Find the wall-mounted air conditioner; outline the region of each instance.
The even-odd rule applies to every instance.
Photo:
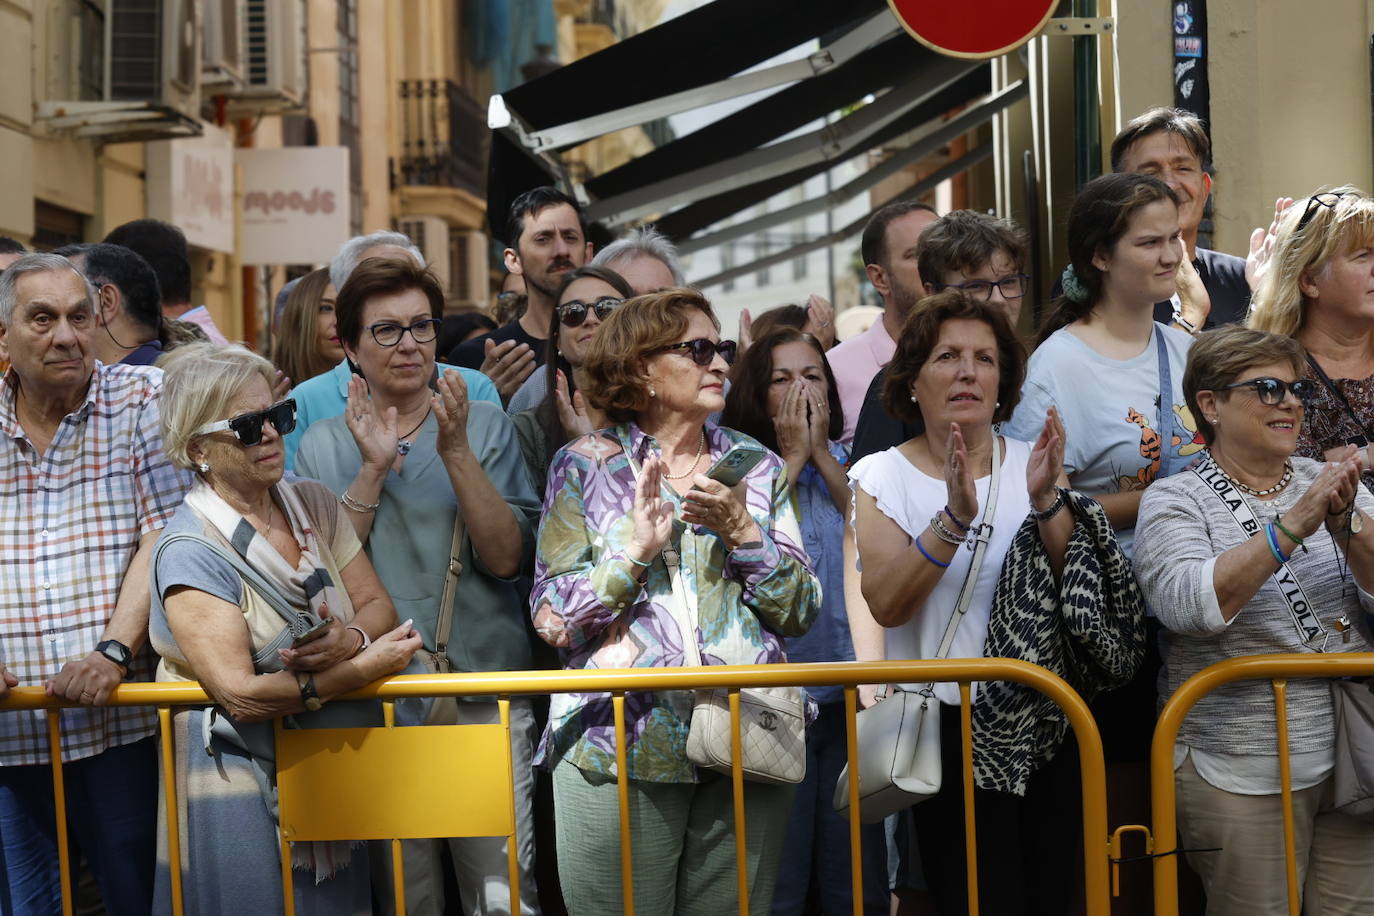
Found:
[[[308,80],[308,63],[306,53],[306,10],[304,0],[244,0],[242,46],[245,73],[241,89],[225,93],[230,111],[277,112],[299,111],[306,103]]]
[[[199,0],[106,0],[105,59],[106,63],[105,96],[106,101],[150,103],[163,106],[193,117],[198,113],[200,103],[201,29]]]
[[[442,218],[431,216],[415,216],[399,219],[399,231],[408,236],[422,252],[429,270],[438,278],[447,298],[451,293],[452,266],[450,262],[450,249],[449,226]]]
[[[235,90],[242,87],[243,76],[244,0],[203,0],[203,40],[201,78],[202,87],[207,93],[216,90]]]

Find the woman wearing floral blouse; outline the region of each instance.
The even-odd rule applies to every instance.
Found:
[[[804,633],[820,606],[820,588],[805,555],[781,460],[770,452],[733,490],[704,476],[711,463],[748,436],[706,422],[724,403],[724,378],[736,346],[719,340],[718,324],[708,302],[693,290],[675,289],[630,300],[607,318],[587,355],[580,387],[590,403],[620,425],[575,439],[553,459],[539,534],[532,611],[539,634],[562,650],[567,669],[683,666],[683,638],[672,613],[669,571],[659,557],[666,546],[678,550],[685,587],[695,592],[700,615],[696,634],[704,665],[785,662],[782,637]],[[629,693],[625,716],[636,912],[716,914],[736,906],[731,784],[726,776],[695,768],[685,755],[692,705],[691,692]],[[537,760],[553,769],[560,878],[571,914],[622,911],[613,708],[609,694],[556,694]],[[751,912],[768,912],[793,788],[746,781],[745,796]]]

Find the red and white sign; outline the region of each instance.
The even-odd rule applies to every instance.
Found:
[[[233,197],[234,193],[234,151],[232,134],[210,125],[203,125],[203,136],[146,143],[145,167],[147,216],[178,225],[190,244],[202,248],[226,253],[234,251]]]
[[[246,265],[311,264],[327,263],[350,236],[349,148],[345,147],[292,147],[275,149],[235,149],[235,163],[242,168],[241,225],[241,262]]]
[[[887,0],[892,12],[915,39],[935,51],[948,56],[983,59],[999,56],[1014,50],[1039,33],[1057,5],[1057,0]]]

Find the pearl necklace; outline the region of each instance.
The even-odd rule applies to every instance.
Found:
[[[1258,489],[1251,487],[1232,476],[1212,458],[1213,463],[1221,474],[1231,483],[1243,492],[1251,496],[1262,497],[1279,493],[1288,486],[1294,475],[1294,470],[1290,460],[1285,460],[1284,473],[1278,482],[1268,488]]]
[[[700,437],[699,446],[693,461],[685,473],[674,475],[664,473],[663,478],[667,480],[679,480],[688,477],[696,468],[700,460],[705,449],[706,440],[703,429]]]

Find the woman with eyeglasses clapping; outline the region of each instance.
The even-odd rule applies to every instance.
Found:
[[[1356,445],[1366,487],[1374,488],[1370,444],[1374,439],[1374,199],[1351,186],[1318,192],[1299,202],[1282,200],[1272,255],[1256,290],[1248,323],[1252,328],[1296,338],[1306,352],[1302,375],[1315,383],[1296,453],[1307,458],[1334,460],[1350,445]]]
[[[625,300],[634,296],[629,284],[610,268],[589,265],[566,273],[555,297],[544,366],[527,380],[511,399],[508,409],[520,438],[521,448],[536,494],[543,494],[552,455],[569,440],[607,425],[599,411],[589,407],[577,388],[576,375],[603,320]]]
[[[710,304],[698,291],[678,288],[630,299],[606,316],[582,367],[583,396],[617,425],[573,439],[553,458],[539,533],[531,608],[536,628],[547,642],[563,650],[566,668],[672,667],[704,664],[760,664],[786,661],[781,637],[805,633],[818,611],[821,591],[806,556],[781,459],[746,435],[708,422],[724,405],[725,377],[737,347],[722,339]],[[560,878],[569,912],[575,915],[622,912],[617,779],[628,779],[636,912],[713,915],[737,908],[731,780],[688,759],[689,733],[695,719],[690,691],[633,692],[625,697],[626,772],[618,772],[612,699],[607,694],[556,694],[538,758],[553,774]],[[751,913],[768,912],[794,787],[747,780],[744,787]],[[734,448],[759,457],[732,487],[706,476],[713,463]]]
[[[1194,467],[1152,485],[1142,497],[1134,566],[1146,599],[1164,626],[1162,695],[1166,696],[1203,668],[1223,660],[1257,654],[1369,652],[1363,620],[1374,604],[1374,497],[1359,484],[1359,462],[1351,445],[1327,463],[1292,456],[1316,381],[1305,377],[1302,348],[1289,337],[1229,325],[1201,334],[1191,351],[1183,381],[1184,393],[1207,447]],[[1287,914],[1283,778],[1277,749],[1273,687],[1262,680],[1225,685],[1198,700],[1181,727],[1172,753],[1181,845],[1206,889],[1209,914]],[[1305,913],[1363,914],[1374,897],[1374,873],[1366,865],[1374,846],[1374,824],[1336,809],[1337,722],[1331,684],[1322,679],[1293,679],[1287,686],[1287,723],[1298,890]]]
[[[531,649],[516,580],[527,571],[538,504],[521,461],[513,425],[497,405],[468,400],[462,375],[449,369],[436,378],[435,348],[445,298],[435,277],[407,260],[366,260],[355,269],[337,297],[337,329],[345,351],[362,374],[351,381],[345,414],[312,424],[297,453],[296,471],[324,481],[338,496],[402,617],[412,617],[428,652],[441,654],[454,671],[520,670],[531,666]],[[449,839],[460,889],[472,912],[509,912],[505,841],[499,838]],[[521,910],[538,912],[533,877],[532,777],[533,719],[529,698],[514,698],[510,713],[521,871]],[[444,889],[438,840],[406,840],[405,863],[408,907],[418,913],[444,911]],[[497,702],[490,699],[458,702],[459,722],[498,722]],[[459,566],[451,568],[450,555],[457,539]],[[439,638],[447,619],[447,640]]]

